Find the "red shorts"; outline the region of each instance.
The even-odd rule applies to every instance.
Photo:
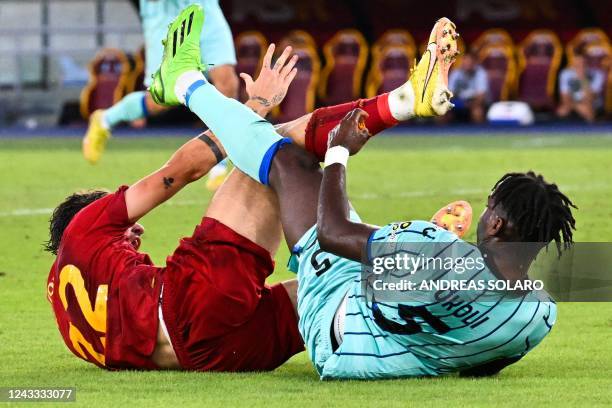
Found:
[[[180,364],[184,369],[204,371],[257,371],[272,370],[303,349],[303,342],[297,327],[298,323],[293,307],[286,291],[280,284],[269,286],[265,284],[266,278],[273,272],[274,264],[269,252],[216,220],[209,218],[204,218],[191,237],[182,239],[178,248],[168,260],[163,276],[162,313],[170,339]]]

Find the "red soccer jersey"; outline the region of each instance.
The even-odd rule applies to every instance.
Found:
[[[150,359],[156,344],[158,324],[158,311],[161,269],[153,266],[149,256],[138,252],[124,237],[125,231],[133,225],[128,219],[125,198],[126,186],[122,186],[115,192],[97,200],[80,211],[73,219],[64,232],[58,254],[49,274],[47,286],[47,296],[52,305],[60,332],[67,346],[75,355],[99,366],[109,368],[156,368]]]

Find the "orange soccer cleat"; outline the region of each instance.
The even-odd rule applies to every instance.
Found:
[[[443,207],[434,214],[430,221],[438,226],[456,234],[460,239],[468,232],[471,225],[473,212],[470,204],[466,201],[460,200],[451,203]]]

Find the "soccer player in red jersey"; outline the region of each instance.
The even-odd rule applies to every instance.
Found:
[[[303,342],[298,330],[295,308],[297,286],[294,280],[270,286],[264,282],[274,269],[273,257],[280,243],[281,231],[278,201],[274,192],[236,170],[215,194],[202,220],[191,236],[183,239],[164,267],[154,266],[148,255],[138,252],[144,229],[137,221],[188,184],[201,178],[218,162],[225,157],[225,151],[210,131],[182,146],[162,168],[132,185],[120,187],[116,192],[94,191],[73,194],[55,209],[51,220],[48,250],[57,256],[48,277],[47,296],[52,305],[60,332],[68,348],[78,357],[107,369],[161,369],[168,368],[207,371],[258,371],[275,369],[293,355],[303,350]],[[367,124],[373,133],[395,125],[402,117],[401,99],[392,93],[333,107],[323,108],[278,128],[279,132],[293,139],[296,144],[320,155],[324,154],[329,131],[353,108],[360,107],[370,113]],[[295,75],[296,57],[290,58],[291,49],[287,48],[272,67],[271,61],[274,50],[273,44],[268,51],[258,80],[245,79],[250,99],[246,104],[263,117],[281,100]]]

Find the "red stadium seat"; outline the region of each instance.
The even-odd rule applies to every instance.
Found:
[[[288,44],[286,45],[291,45],[293,47],[308,47],[316,49],[317,47],[316,43],[312,35],[307,32],[303,30],[291,30],[284,39]],[[280,49],[284,49],[284,47],[279,47]]]
[[[574,37],[566,46],[566,54],[568,59],[568,63],[571,64],[575,53],[584,52],[589,45],[596,44],[610,44],[609,38],[605,32],[598,28],[589,28],[579,31]]]
[[[319,87],[319,96],[325,105],[335,105],[361,97],[361,85],[368,54],[368,46],[362,34],[358,30],[349,29],[339,31],[324,45],[324,53],[326,61],[326,65],[322,72]]]
[[[515,45],[513,40],[509,33],[504,29],[498,28],[495,28],[484,31],[471,45],[471,48],[478,53],[486,47],[494,45],[497,46],[508,46],[513,48]]]
[[[390,29],[383,33],[374,44],[372,47],[372,54],[382,51],[383,48],[390,45],[395,45],[406,46],[412,50],[412,54],[416,54],[416,49],[415,42],[411,34],[407,30],[399,29]]]
[[[609,43],[605,43],[594,43],[586,46],[584,50],[584,54],[586,61],[587,66],[593,68],[600,69],[607,73],[612,65],[612,47]]]
[[[416,48],[414,40],[412,36],[408,31],[401,29],[390,29],[383,33],[371,47],[372,53],[372,63],[366,81],[366,96],[371,97],[395,88],[394,84],[398,83],[403,78],[402,84],[409,76],[410,70],[415,62],[416,52]]]
[[[410,71],[415,57],[414,50],[407,45],[388,45],[381,49],[373,53],[373,58],[370,72],[366,86],[366,93],[367,97],[373,97],[380,94],[392,91],[400,86],[408,80],[410,75]]]
[[[320,61],[316,48],[305,46],[294,48],[294,53],[300,57],[297,64],[298,72],[287,93],[282,103],[274,112],[274,116],[278,122],[287,122],[314,111],[316,87],[320,73]]]
[[[127,82],[130,70],[129,62],[126,56],[122,51],[117,49],[108,48],[99,51],[89,65],[90,78],[88,83],[81,92],[80,103],[80,111],[83,118],[88,119],[90,114],[96,110],[110,107],[124,96]]]
[[[262,33],[255,31],[247,31],[238,35],[235,40],[235,44],[237,60],[237,65],[236,69],[238,73],[246,73],[255,78],[258,73],[261,66],[262,60],[268,46],[268,42]],[[248,98],[245,89],[244,82],[240,80],[239,100],[245,102]]]
[[[518,82],[518,99],[530,104],[535,110],[552,110],[555,105],[554,96],[556,79],[562,55],[562,50],[560,42],[556,34],[549,30],[535,30],[528,35],[519,47],[518,54],[519,67]]]
[[[492,102],[496,102],[502,100],[508,100],[511,92],[515,83],[516,73],[516,64],[514,56],[514,48],[508,45],[488,45],[483,47],[478,54],[480,63],[487,73],[489,85],[489,96]]]

